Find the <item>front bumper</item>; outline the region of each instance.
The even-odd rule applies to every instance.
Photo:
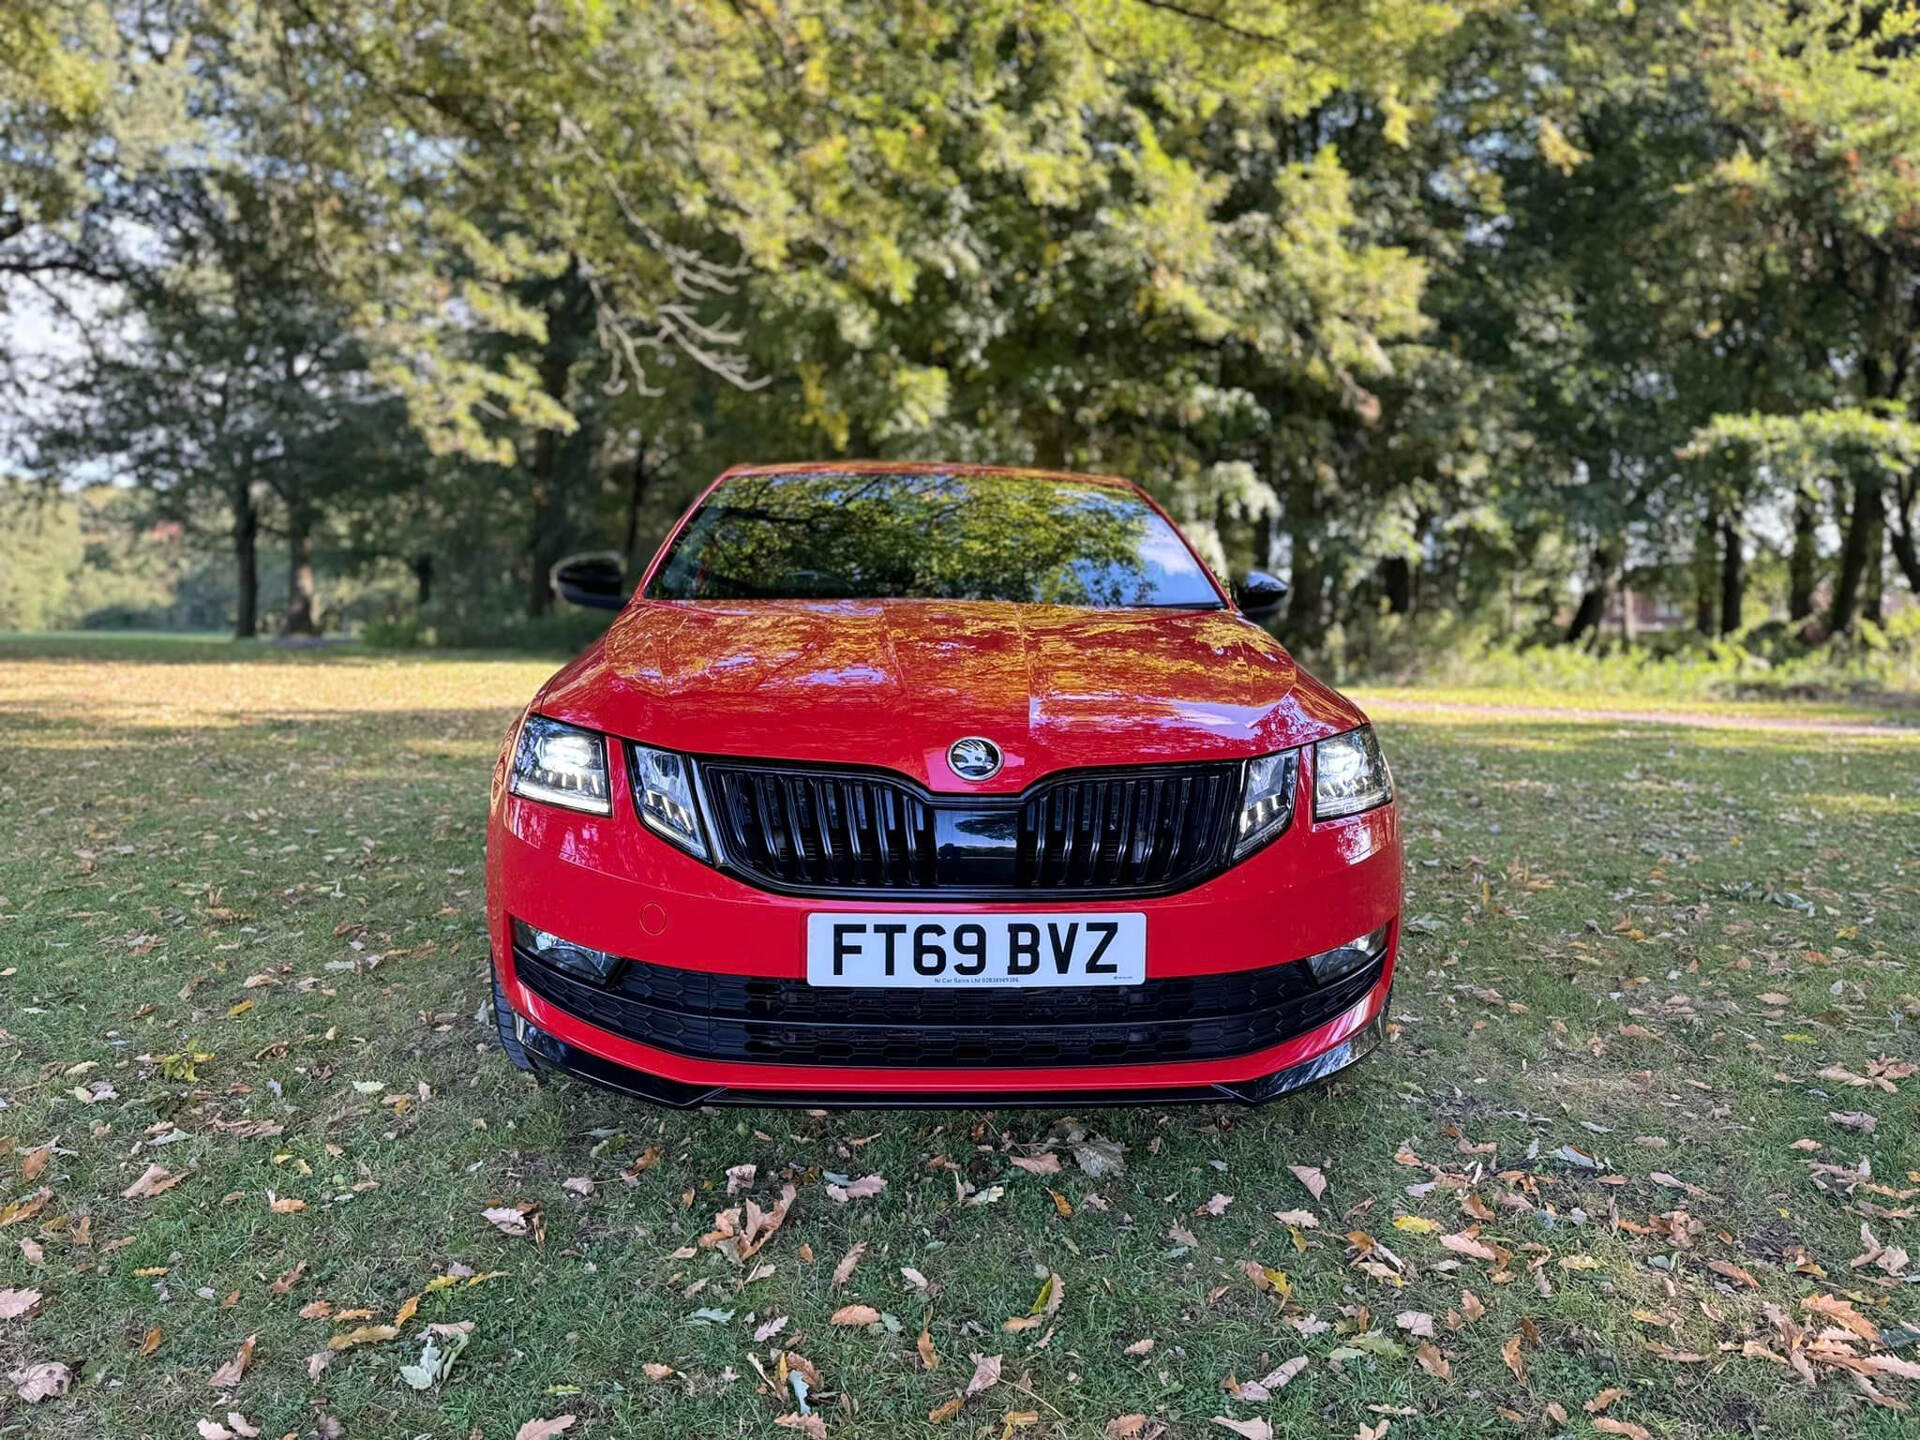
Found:
[[[1258,1102],[1318,1080],[1364,1056],[1381,1038],[1399,939],[1395,924],[1380,962],[1351,982],[1312,993],[1295,962],[1398,919],[1401,902],[1401,850],[1393,807],[1321,825],[1298,815],[1288,833],[1214,879],[1174,895],[1118,902],[1019,906],[1025,910],[1137,910],[1148,916],[1147,988],[1161,991],[1150,1006],[1119,1015],[1077,1015],[1040,1010],[1006,1027],[1004,1047],[979,1016],[934,1012],[911,1027],[935,1044],[903,1049],[896,1017],[872,1013],[892,998],[866,994],[866,1010],[851,1016],[822,1016],[804,993],[806,916],[819,910],[873,910],[877,904],[784,896],[752,888],[685,855],[646,831],[624,806],[607,818],[562,811],[507,795],[497,786],[488,839],[488,907],[497,976],[533,1062],[663,1104],[1075,1105],[1186,1100]],[[644,993],[644,1004],[561,984],[515,957],[511,922],[516,918],[593,948],[632,958],[655,973],[711,982],[700,993],[752,989],[754,996],[718,1013],[679,994]],[[1242,981],[1262,1006],[1290,1006],[1272,1023],[1254,1024],[1230,997]],[[902,909],[989,913],[1009,906],[916,901]],[[896,1021],[875,1026],[864,1045],[859,1021]],[[1178,1009],[1184,994],[1197,996],[1191,1016]]]

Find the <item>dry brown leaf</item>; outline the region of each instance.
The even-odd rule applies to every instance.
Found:
[[[1003,1331],[1017,1333],[1038,1327],[1058,1311],[1064,1299],[1064,1283],[1058,1272],[1049,1274],[1028,1314],[1008,1319],[1003,1325]]]
[[[862,1241],[855,1244],[839,1262],[832,1273],[830,1284],[835,1288],[842,1286],[847,1282],[867,1250],[867,1242]]]
[[[840,1204],[859,1199],[873,1198],[883,1190],[887,1182],[879,1174],[871,1174],[842,1186],[830,1183],[826,1188],[830,1198]]]
[[[530,1232],[530,1218],[539,1208],[538,1202],[524,1202],[514,1206],[490,1207],[482,1211],[483,1217],[502,1233],[511,1236],[524,1236]]]
[[[398,1327],[390,1324],[375,1324],[361,1326],[330,1338],[328,1342],[329,1349],[336,1352],[366,1344],[380,1343],[396,1338],[400,1332]]]
[[[1645,1427],[1631,1422],[1619,1420],[1609,1416],[1596,1416],[1592,1422],[1595,1429],[1604,1433],[1624,1436],[1629,1440],[1652,1440],[1651,1434]]]
[[[916,1349],[924,1368],[929,1371],[937,1369],[940,1364],[940,1358],[931,1339],[927,1321],[923,1321],[923,1325],[916,1343]]]
[[[1521,1336],[1513,1335],[1501,1346],[1501,1354],[1503,1361],[1518,1381],[1524,1383],[1526,1375],[1526,1365],[1521,1353]]]
[[[238,1385],[252,1361],[256,1343],[256,1336],[250,1334],[242,1344],[233,1359],[220,1367],[210,1376],[208,1384],[217,1389],[230,1389]]]
[[[1032,1175],[1055,1175],[1061,1173],[1062,1167],[1058,1154],[1048,1151],[1036,1156],[1015,1156],[1009,1157],[1013,1165]]]
[[[175,1173],[158,1164],[150,1164],[136,1180],[120,1193],[122,1198],[134,1199],[154,1197],[179,1184],[186,1178],[188,1172]]]
[[[1289,1170],[1308,1190],[1311,1195],[1316,1201],[1320,1199],[1327,1187],[1327,1181],[1322,1169],[1318,1167],[1290,1165]]]
[[[1442,1380],[1451,1379],[1451,1366],[1435,1344],[1429,1342],[1419,1346],[1414,1354],[1417,1362],[1429,1373]]]
[[[140,1357],[145,1358],[156,1352],[162,1343],[163,1339],[163,1332],[160,1326],[154,1325],[146,1334],[137,1352]]]
[[[1472,1291],[1463,1289],[1461,1293],[1460,1311],[1465,1321],[1470,1323],[1479,1319],[1486,1313],[1484,1304]]]
[[[801,1414],[794,1412],[777,1416],[774,1423],[780,1427],[802,1431],[811,1440],[826,1440],[827,1432],[824,1418],[818,1413]]]
[[[1749,1272],[1736,1264],[1715,1259],[1707,1262],[1708,1268],[1715,1273],[1749,1288],[1756,1289],[1760,1288],[1758,1280]]]
[[[969,1357],[975,1362],[975,1369],[964,1390],[963,1399],[969,1399],[1001,1382],[1002,1357],[998,1355],[988,1356],[974,1354]]]
[[[1104,1429],[1105,1440],[1142,1440],[1148,1421],[1144,1414],[1134,1413],[1116,1417],[1108,1422]]]
[[[516,1433],[515,1440],[551,1440],[568,1429],[575,1423],[576,1417],[570,1414],[549,1419],[541,1420],[531,1420],[522,1425]]]
[[[1596,1415],[1602,1413],[1616,1401],[1623,1397],[1625,1391],[1619,1387],[1605,1387],[1596,1394],[1582,1406],[1589,1415]]]
[[[835,1311],[830,1318],[830,1324],[837,1326],[861,1326],[878,1323],[881,1317],[879,1311],[872,1306],[861,1304],[850,1304]]]
[[[49,1143],[21,1153],[19,1163],[21,1177],[23,1181],[31,1182],[39,1177],[52,1155],[52,1147]]]
[[[1286,1361],[1259,1379],[1240,1385],[1234,1392],[1235,1398],[1252,1403],[1258,1403],[1268,1400],[1307,1368],[1309,1361],[1307,1356],[1299,1356]]]
[[[42,1292],[36,1289],[0,1289],[0,1321],[27,1317],[37,1313],[41,1308],[44,1297]]]
[[[1136,1358],[1151,1353],[1156,1343],[1155,1339],[1148,1337],[1131,1343],[1123,1348],[1123,1355]]]
[[[15,1199],[0,1209],[0,1229],[33,1218],[51,1201],[53,1191],[43,1187],[28,1195]]]
[[[1246,1440],[1273,1440],[1273,1431],[1269,1422],[1263,1418],[1257,1417],[1245,1420],[1241,1420],[1220,1416],[1214,1416],[1211,1423],[1241,1436]]]
[[[1434,1318],[1426,1312],[1408,1310],[1400,1312],[1395,1319],[1396,1326],[1417,1338],[1434,1339]]]
[[[15,1393],[28,1404],[36,1404],[47,1399],[64,1396],[71,1386],[71,1371],[65,1363],[49,1361],[33,1364],[8,1372],[8,1379],[16,1388]]]

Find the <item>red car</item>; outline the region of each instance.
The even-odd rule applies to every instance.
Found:
[[[1384,1027],[1402,906],[1402,858],[1389,772],[1364,714],[1298,666],[1248,614],[1276,609],[1283,585],[1251,574],[1234,602],[1163,512],[1135,486],[1114,478],[943,464],[809,464],[729,470],[684,515],[603,638],[547,682],[511,731],[493,780],[486,883],[500,1039],[515,1064],[568,1072],[661,1103],[987,1104],[1266,1100],[1340,1070],[1377,1045]]]

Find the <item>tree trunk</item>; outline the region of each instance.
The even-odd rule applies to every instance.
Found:
[[[431,553],[422,552],[413,557],[410,566],[416,581],[416,607],[419,612],[424,612],[430,603],[434,571],[434,560]]]
[[[1403,616],[1413,610],[1413,573],[1411,564],[1405,556],[1387,556],[1381,563],[1381,574],[1390,613]]]
[[[1884,506],[1877,492],[1869,519],[1871,534],[1868,541],[1867,564],[1862,583],[1861,616],[1876,625],[1883,623],[1885,574],[1884,569],[1885,529]]]
[[[1709,507],[1696,534],[1693,565],[1695,592],[1695,627],[1700,634],[1711,637],[1716,631],[1716,599],[1715,572],[1719,568],[1718,543],[1718,520],[1715,510]]]
[[[1916,540],[1913,512],[1917,475],[1910,475],[1897,487],[1889,509],[1891,513],[1888,525],[1889,539],[1894,556],[1913,593],[1920,597],[1920,544]]]
[[[1878,528],[1875,522],[1881,507],[1879,486],[1876,480],[1860,479],[1854,481],[1839,570],[1830,607],[1828,629],[1835,634],[1848,630],[1856,617],[1861,589],[1869,564],[1871,547],[1878,540]]]
[[[532,518],[527,551],[529,564],[527,598],[528,615],[537,620],[552,609],[551,568],[562,556],[567,534],[568,498],[561,470],[564,437],[559,430],[548,426],[536,434],[530,466]],[[546,301],[547,333],[537,366],[543,392],[558,405],[567,406],[570,377],[577,349],[578,331],[590,303],[590,295],[580,276],[578,260],[571,261]]]
[[[1795,622],[1806,620],[1813,615],[1817,562],[1817,512],[1815,498],[1802,489],[1796,496],[1794,514],[1794,534],[1789,566],[1789,618]]]
[[[231,498],[233,514],[232,531],[236,572],[235,639],[253,639],[257,633],[259,588],[257,546],[259,519],[253,500],[250,480],[244,478],[233,484]]]
[[[646,464],[646,442],[644,434],[640,437],[631,468],[623,551],[630,575],[635,568],[639,518],[649,479]]]
[[[1565,636],[1565,643],[1573,644],[1590,635],[1597,641],[1614,575],[1622,558],[1622,548],[1618,540],[1604,540],[1596,544],[1590,558],[1587,585]]]
[[[1743,623],[1745,572],[1743,541],[1733,517],[1729,515],[1721,519],[1722,559],[1720,582],[1720,634],[1729,636],[1739,630]]]
[[[288,513],[289,575],[288,582],[288,606],[282,633],[290,635],[311,635],[317,633],[315,618],[315,582],[311,552],[311,518],[298,506],[289,506]]]
[[[1286,614],[1286,637],[1290,646],[1309,650],[1317,648],[1325,638],[1324,591],[1326,577],[1313,547],[1318,518],[1313,477],[1296,475],[1287,488],[1284,520],[1288,527],[1291,547],[1290,592]]]

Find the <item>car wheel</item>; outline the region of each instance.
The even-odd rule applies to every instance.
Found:
[[[525,1051],[517,1035],[513,1014],[495,972],[491,977],[494,1009],[499,1040],[510,1062],[515,1068],[524,1072],[537,1073],[536,1067]]]

